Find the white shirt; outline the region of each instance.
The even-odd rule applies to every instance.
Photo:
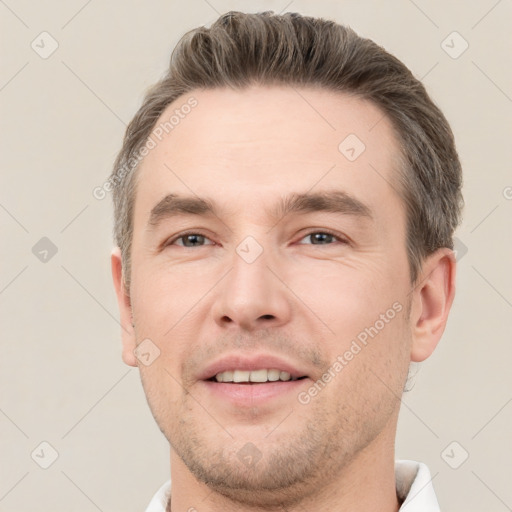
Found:
[[[399,460],[395,462],[395,474],[397,495],[404,501],[399,510],[405,512],[440,512],[439,506],[437,501],[428,467],[424,463],[408,460]],[[170,480],[160,488],[151,501],[145,512],[165,512],[171,489],[171,483]]]

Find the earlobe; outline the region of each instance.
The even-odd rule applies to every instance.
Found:
[[[415,362],[422,362],[431,355],[439,342],[446,326],[448,315],[454,299],[455,293],[456,262],[454,252],[446,247],[438,250],[425,260],[420,278],[413,293],[413,305],[411,319],[412,337],[411,360]]]
[[[134,353],[136,346],[136,340],[132,316],[131,301],[125,287],[122,266],[122,257],[120,247],[115,247],[111,254],[111,265],[113,281],[118,303],[120,314],[121,332],[123,349],[122,352],[122,359],[125,364],[136,367],[137,363]]]

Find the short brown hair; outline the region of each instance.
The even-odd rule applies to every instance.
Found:
[[[200,27],[185,33],[173,52],[167,74],[147,92],[142,105],[128,126],[110,178],[113,190],[115,224],[114,237],[122,253],[125,284],[129,290],[130,262],[137,169],[140,158],[136,158],[166,107],[181,96],[193,90],[227,87],[242,89],[254,84],[271,85],[313,86],[351,94],[371,102],[382,110],[392,123],[400,145],[402,164],[395,177],[407,211],[407,233],[406,242],[411,282],[415,283],[424,258],[440,247],[453,248],[453,234],[459,222],[463,203],[461,190],[462,174],[452,132],[445,117],[429,97],[424,87],[403,63],[372,41],[359,36],[351,29],[329,20],[303,16],[297,13],[277,15],[272,12],[250,14],[232,11],[221,16],[210,28]]]

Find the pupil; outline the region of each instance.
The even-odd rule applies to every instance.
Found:
[[[191,244],[189,245],[197,245],[198,242],[201,242],[201,238],[202,240],[204,237],[200,235],[187,235],[185,238],[185,245],[186,245],[190,242]]]
[[[315,233],[311,236],[313,236],[312,240],[313,244],[324,242],[329,240],[330,239],[328,238],[333,236],[327,233]]]

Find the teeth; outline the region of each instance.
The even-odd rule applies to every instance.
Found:
[[[280,380],[285,381],[287,381],[291,379],[291,377],[290,373],[283,371],[281,371],[280,374]]]
[[[235,370],[233,376],[233,381],[236,382],[248,382],[249,380],[250,375],[251,371],[247,371]]]
[[[290,373],[276,369],[260,369],[252,371],[237,370],[221,372],[215,376],[216,382],[233,382],[237,383],[244,382],[255,382],[260,383],[270,381],[276,381],[280,380],[282,381],[297,380],[297,377],[291,377]]]
[[[268,371],[265,369],[260,369],[262,370],[251,371],[249,377],[250,382],[266,382],[267,380]]]
[[[217,374],[216,377],[217,382],[233,382],[234,378],[233,373],[235,372],[231,371],[225,371],[225,372]]]
[[[280,376],[280,371],[275,369],[272,369],[267,371],[267,377],[269,381],[275,381],[279,380]]]

